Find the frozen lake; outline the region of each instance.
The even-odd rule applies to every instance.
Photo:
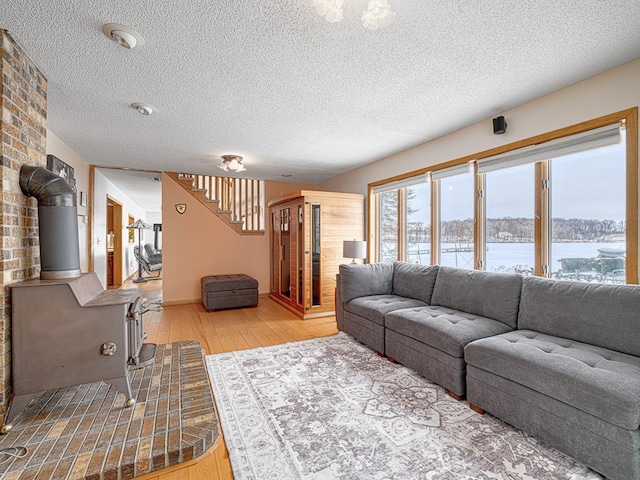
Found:
[[[486,264],[486,271],[513,271],[514,266],[520,269],[534,268],[534,243],[487,243]],[[551,249],[551,271],[555,272],[560,269],[560,258],[590,258],[598,256],[598,248],[608,248],[625,249],[625,243],[617,243],[553,243]],[[473,244],[464,244],[443,243],[440,265],[455,266],[462,268],[473,268]],[[407,250],[407,262],[430,263],[429,256],[430,244],[409,244]],[[455,249],[471,251],[447,251]]]

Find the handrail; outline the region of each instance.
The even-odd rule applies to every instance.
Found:
[[[250,232],[264,231],[265,227],[264,216],[264,181],[244,178],[237,178],[192,174],[179,174],[179,178],[193,180],[193,188],[204,191],[205,199],[211,202],[217,202],[219,211],[230,213],[231,222],[242,222],[242,230]]]

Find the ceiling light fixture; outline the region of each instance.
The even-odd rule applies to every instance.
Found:
[[[154,107],[148,104],[139,102],[131,103],[131,107],[135,109],[140,113],[146,116],[150,116],[153,113]]]
[[[110,23],[103,26],[102,30],[105,35],[113,41],[124,48],[131,49],[135,48],[137,46],[142,46],[145,42],[143,37],[136,31],[124,25],[112,23]]]
[[[366,10],[363,11],[361,21],[364,27],[371,30],[375,30],[386,27],[393,21],[395,14],[390,5],[388,0],[369,0]],[[336,23],[342,21],[344,11],[343,6],[344,0],[312,0],[317,13],[331,23]]]
[[[313,4],[318,14],[326,19],[330,23],[335,23],[340,22],[343,18],[343,0],[313,0]]]
[[[371,30],[375,30],[386,27],[392,22],[396,14],[390,7],[388,0],[370,0],[367,9],[363,12],[361,20],[364,27]]]
[[[246,168],[242,164],[243,157],[236,155],[224,155],[221,157],[223,161],[218,167],[223,170],[229,172],[227,171],[237,172],[235,173],[246,171]]]

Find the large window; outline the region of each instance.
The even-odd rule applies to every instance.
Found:
[[[431,264],[431,190],[427,175],[420,175],[392,182],[378,189],[373,190],[376,201],[376,214],[375,218],[377,235],[375,239],[377,261],[384,262],[392,262],[398,260],[402,260],[414,263]]]
[[[405,225],[404,229],[405,235],[405,253],[404,260],[414,263],[425,264],[431,264],[431,191],[430,184],[426,182],[421,184],[405,188]]]
[[[612,283],[638,283],[638,172],[637,135],[638,108],[629,110],[520,142],[517,149],[497,148],[494,155],[471,157],[421,171],[406,179],[378,183],[371,186],[371,204],[376,212],[370,217],[375,247],[371,261],[403,260],[416,263],[430,263],[471,269],[545,276],[550,278]]]
[[[387,263],[398,260],[399,241],[398,214],[398,190],[392,190],[378,194],[378,261]]]
[[[626,230],[625,226],[626,204],[626,159],[623,136],[622,143],[552,159],[550,163],[549,186],[551,198],[551,246],[550,273],[553,278],[604,282],[625,283]]]
[[[439,179],[440,202],[439,249],[440,265],[470,269],[474,269],[474,180],[472,174],[467,167],[465,173],[449,176]]]
[[[485,203],[485,270],[492,271],[533,274],[535,262],[534,227],[535,199],[534,190],[534,163],[508,168],[500,169],[486,173],[484,193]]]

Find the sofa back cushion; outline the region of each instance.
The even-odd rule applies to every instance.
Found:
[[[601,284],[593,284],[569,281],[557,281],[528,276],[524,281],[518,324],[518,327],[594,345],[640,357],[640,286]]]
[[[341,296],[343,302],[348,302],[354,298],[373,295],[383,295],[392,293],[393,273],[393,264],[389,263],[376,263],[361,265],[359,264],[339,265]]]
[[[394,262],[392,293],[401,296],[420,300],[430,305],[438,270],[438,265],[426,265],[414,264],[406,262]]]
[[[513,328],[517,327],[518,312],[522,285],[522,275],[469,270],[440,266],[433,292],[431,304],[443,306],[497,320]]]

